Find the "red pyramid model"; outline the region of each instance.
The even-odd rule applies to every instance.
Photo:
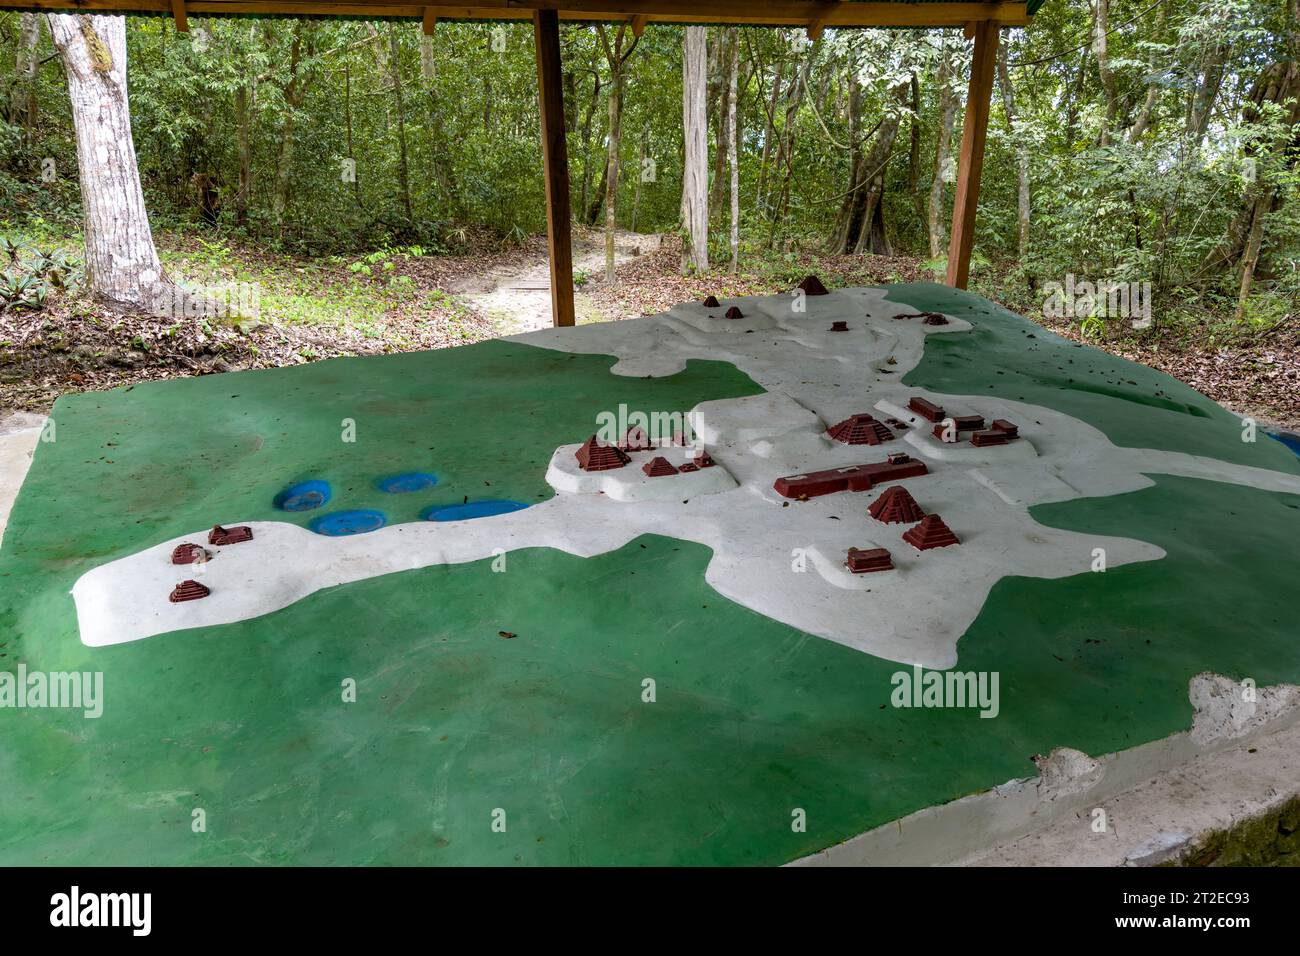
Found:
[[[825,295],[829,294],[827,289],[818,277],[814,275],[810,275],[800,282],[797,288],[805,292],[806,295]]]
[[[587,471],[595,471],[608,470],[619,468],[630,462],[630,457],[615,446],[600,444],[594,434],[590,439],[581,446],[575,454],[576,458],[581,469]]]
[[[188,579],[177,584],[169,596],[170,602],[177,603],[204,598],[210,594],[210,590],[204,585],[192,579]]]
[[[703,306],[707,308],[716,308],[720,306],[718,299],[713,295],[708,295],[703,302]]]
[[[922,519],[919,523],[902,535],[903,540],[911,544],[919,550],[926,550],[958,544],[959,540],[952,531],[948,528],[939,515],[931,514]]]
[[[914,523],[926,517],[925,513],[907,489],[899,484],[887,488],[867,509],[870,516],[883,523]]]
[[[643,472],[649,477],[667,476],[677,474],[678,469],[671,464],[667,459],[661,456],[657,456],[644,464],[642,468]]]
[[[736,319],[744,318],[744,315],[738,307],[734,306],[728,308],[724,316],[727,319],[735,320]]]
[[[830,438],[843,443],[853,445],[865,444],[874,445],[894,439],[894,435],[884,424],[869,414],[862,413],[853,415],[831,427],[827,433]]]
[[[622,441],[619,446],[623,451],[639,451],[652,449],[652,445],[648,436],[644,430],[639,427],[632,427],[627,430]]]

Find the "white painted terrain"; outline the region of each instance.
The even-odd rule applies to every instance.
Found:
[[[213,592],[206,599],[171,605],[166,596],[178,580],[200,574],[168,563],[175,543],[206,541],[206,528],[91,570],[73,587],[83,642],[96,647],[188,628],[242,620],[280,609],[320,589],[387,573],[439,564],[475,561],[521,548],[548,547],[585,557],[606,553],[648,532],[701,543],[714,551],[705,578],[717,591],[748,608],[810,633],[889,660],[944,669],[957,663],[957,641],[981,610],[991,588],[1006,575],[1053,578],[1091,572],[1099,547],[1108,568],[1163,557],[1162,549],[1140,541],[1056,530],[1034,522],[1027,509],[1036,504],[1135,491],[1153,484],[1144,472],[1184,475],[1300,494],[1300,477],[1187,455],[1115,447],[1099,430],[1060,412],[999,397],[940,395],[898,384],[921,359],[926,335],[963,333],[971,326],[958,318],[945,327],[891,317],[914,310],[885,300],[884,289],[849,289],[806,299],[806,312],[794,312],[792,296],[733,299],[714,310],[690,303],[653,317],[520,335],[514,341],[556,350],[617,355],[616,375],[671,376],[692,359],[730,360],[767,390],[767,395],[702,403],[692,414],[693,427],[718,465],[693,473],[648,479],[639,466],[655,454],[683,461],[687,448],[635,453],[632,465],[591,474],[578,470],[572,453],[589,432],[556,451],[546,474],[557,496],[521,511],[468,521],[407,523],[352,537],[324,538],[285,522],[253,522],[254,541],[222,548],[200,573]],[[940,513],[961,544],[920,553],[900,538],[909,525],[880,524],[865,513],[880,489],[788,502],[771,487],[782,476],[882,460],[892,451],[904,451],[928,464],[931,474],[903,482],[927,513]],[[919,424],[880,446],[844,446],[825,437],[825,427],[860,411],[912,420],[906,402],[919,394],[954,412],[972,412],[1017,423],[1022,438],[1003,446],[946,445],[923,434]],[[852,576],[842,567],[847,548],[887,547],[895,569]],[[730,305],[738,305],[746,319],[722,319]],[[849,332],[829,332],[833,320],[848,321]],[[224,524],[242,524],[235,515],[213,515]]]

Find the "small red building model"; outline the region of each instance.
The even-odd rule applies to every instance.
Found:
[[[614,446],[599,443],[595,434],[581,446],[575,454],[580,468],[585,471],[595,471],[610,470],[622,467],[630,462],[630,457],[620,449]]]
[[[912,411],[931,422],[941,422],[947,415],[942,407],[921,397],[914,397],[909,400],[908,408]]]
[[[778,478],[774,484],[774,489],[784,497],[797,499],[814,497],[844,491],[866,491],[881,483],[928,474],[928,469],[924,463],[902,453],[890,455],[889,461],[857,465]]]
[[[713,295],[709,295],[702,303],[705,308],[717,308],[721,306],[717,298]]]
[[[834,440],[851,445],[865,444],[874,445],[893,440],[895,436],[883,423],[866,413],[858,413],[828,428],[827,435]]]
[[[208,534],[208,543],[212,545],[223,546],[252,540],[253,536],[251,528],[247,526],[241,526],[226,528],[216,524]]]
[[[868,511],[871,517],[883,523],[915,523],[925,517],[925,513],[907,489],[899,484],[885,489],[877,499],[869,506]]]
[[[204,598],[210,594],[210,590],[204,585],[192,579],[188,579],[176,585],[169,596],[169,602],[177,603]]]
[[[902,535],[902,539],[920,550],[926,550],[959,544],[959,540],[938,514],[930,514]]]
[[[883,548],[866,549],[848,548],[845,566],[850,572],[855,574],[889,570],[893,569],[892,561],[888,550]]]
[[[1013,439],[1018,438],[1018,426],[1008,420],[1002,419],[996,419],[991,424],[991,428],[1001,431],[1007,435],[1008,439]]]
[[[694,456],[693,463],[699,468],[705,468],[712,467],[716,464],[707,451],[701,450]]]
[[[979,447],[1003,445],[1007,443],[1010,439],[1006,433],[996,429],[987,429],[972,433],[970,440],[972,445]]]
[[[642,470],[647,476],[654,477],[674,475],[678,473],[678,469],[671,464],[667,459],[661,456],[656,456],[642,466]]]
[[[732,320],[744,318],[744,315],[738,307],[733,306],[728,308],[724,315],[726,319]]]
[[[829,331],[834,332],[841,332],[848,331],[849,329],[847,321],[839,320],[834,320]]]

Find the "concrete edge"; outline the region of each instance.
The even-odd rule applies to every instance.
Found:
[[[1216,675],[1200,674],[1190,680],[1189,695],[1197,710],[1193,729],[1095,759],[1061,748],[1038,760],[1042,775],[1012,780],[997,787],[907,815],[831,847],[786,864],[792,866],[919,866],[954,865],[974,861],[999,845],[1009,843],[1153,781],[1156,777],[1205,757],[1243,748],[1300,724],[1300,687],[1285,685],[1259,689],[1259,712],[1252,702],[1249,716],[1228,716],[1220,706],[1216,715],[1208,715],[1206,700],[1238,682]]]

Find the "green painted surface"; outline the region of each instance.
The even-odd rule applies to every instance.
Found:
[[[974,711],[890,708],[892,664],[782,626],[720,597],[705,584],[706,548],[655,536],[587,561],[541,548],[510,554],[504,575],[485,562],[404,572],[329,590],[261,619],[93,650],[77,642],[68,586],[88,566],[207,522],[211,513],[275,519],[268,502],[282,482],[312,476],[335,480],[334,508],[384,506],[393,498],[367,489],[374,474],[425,467],[445,480],[394,520],[490,480],[493,496],[535,500],[549,451],[591,426],[593,407],[666,407],[755,390],[729,366],[697,362],[669,380],[628,380],[607,375],[610,361],[495,343],[458,350],[190,380],[60,402],[58,442],[41,448],[0,553],[0,668],[102,669],[108,701],[100,720],[56,710],[0,710],[0,863],[781,863],[926,806],[1032,773],[1029,755],[1062,745],[1102,754],[1189,727],[1188,677],[1204,669],[1255,678],[1259,684],[1300,679],[1289,562],[1300,530],[1300,498],[1171,477],[1135,494],[1037,507],[1039,521],[1079,531],[1140,536],[1167,549],[1167,559],[1054,581],[1004,578],[959,646],[961,669],[1000,672],[1001,716],[987,721]],[[357,449],[338,443],[339,420],[357,418]],[[341,703],[340,681],[357,679],[358,703]],[[808,832],[791,832],[791,809],[807,811]],[[208,833],[191,833],[193,808],[206,810]],[[643,678],[657,681],[657,702],[641,702]],[[194,433],[178,427],[186,409],[200,409]],[[493,809],[506,811],[506,833],[491,832]]]
[[[992,393],[1057,409],[1095,426],[1118,446],[1151,448],[1208,456],[1234,463],[1300,474],[1300,459],[1279,443],[1258,432],[1256,442],[1243,442],[1242,419],[1197,391],[1160,372],[1061,337],[981,297],[932,282],[890,286],[889,298],[921,309],[942,311],[971,321],[977,327],[968,333],[929,336],[922,362],[903,379],[905,384],[956,394]]]

